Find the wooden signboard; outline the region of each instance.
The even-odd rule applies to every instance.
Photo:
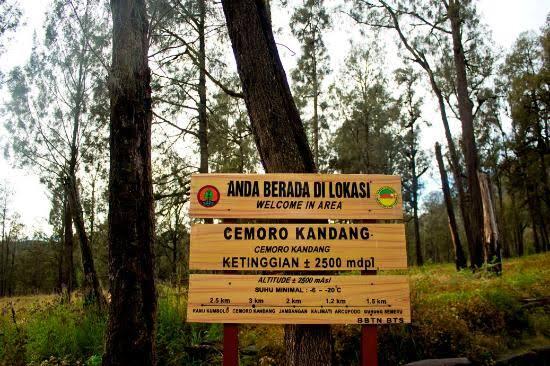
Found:
[[[407,268],[405,233],[404,224],[225,224],[203,225],[192,225],[190,243],[190,270],[196,270],[301,270],[374,270]]]
[[[194,274],[190,276],[187,321],[192,322],[223,323],[313,324],[395,324],[410,323],[409,284],[406,276],[344,276],[274,275],[228,275]]]
[[[400,176],[384,175],[359,175],[349,174],[333,175],[311,174],[197,174],[192,176],[190,195],[190,216],[198,218],[236,218],[261,219],[403,219]]]

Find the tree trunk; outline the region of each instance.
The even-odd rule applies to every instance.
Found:
[[[78,138],[80,131],[80,122],[81,115],[85,112],[84,103],[84,94],[86,90],[85,79],[85,68],[87,44],[85,34],[81,40],[80,59],[75,88],[72,100],[74,104],[72,109],[73,127],[70,149],[70,158],[64,184],[68,201],[69,210],[79,238],[84,279],[83,278],[82,289],[84,300],[84,305],[93,305],[102,308],[105,304],[105,299],[102,293],[101,289],[95,268],[94,261],[90,244],[86,231],[84,221],[84,217],[76,175],[79,150],[78,146],[79,144]],[[70,224],[68,226],[72,228]]]
[[[263,166],[268,172],[316,172],[316,167],[299,114],[290,91],[285,73],[280,60],[271,29],[265,4],[251,0],[240,0],[230,1],[226,0],[222,2],[234,53],[235,56],[253,132]]]
[[[407,49],[413,57],[414,61],[418,63],[425,71],[429,78],[432,89],[438,100],[439,107],[448,147],[449,151],[451,169],[455,183],[456,188],[458,192],[459,206],[465,229],[468,246],[470,249],[470,257],[472,260],[475,253],[473,246],[475,239],[473,232],[469,230],[470,226],[470,221],[469,198],[464,188],[462,171],[457,151],[450,130],[447,115],[445,101],[443,94],[437,82],[433,71],[429,63],[422,52],[409,43],[405,35],[401,29],[397,12],[390,6],[382,1],[383,6],[390,15],[393,22],[393,27],[397,32],[402,43]]]
[[[313,130],[313,152],[315,164],[318,169],[319,166],[319,125],[318,108],[319,86],[317,70],[317,64],[316,49],[314,44],[313,49],[313,80]],[[315,44],[316,35],[314,29],[313,39]]]
[[[208,173],[209,169],[208,162],[209,158],[208,145],[208,131],[207,108],[206,74],[206,60],[205,37],[206,0],[198,0],[199,10],[198,26],[199,44],[199,51],[198,55],[199,69],[199,79],[198,90],[199,98],[198,113],[199,111],[198,122],[199,127],[198,129],[200,156],[200,162],[199,173]]]
[[[470,258],[470,262],[474,264],[474,260],[473,256],[475,252],[473,245],[475,241],[473,232],[469,230],[470,226],[470,216],[469,209],[470,203],[469,198],[464,187],[464,181],[463,174],[455,144],[451,134],[446,109],[444,97],[435,80],[434,76],[430,72],[430,76],[432,88],[437,97],[447,142],[449,153],[450,163],[450,167],[458,195],[458,199],[459,207],[465,231],[467,244],[469,249]]]
[[[79,240],[84,278],[83,277],[82,289],[85,305],[94,305],[102,308],[106,303],[104,296],[103,296],[95,268],[92,252],[87,234],[85,228],[83,212],[77,185],[76,178],[73,171],[72,176],[68,178],[67,185],[70,210]]]
[[[500,234],[497,225],[496,215],[494,205],[494,201],[491,187],[491,183],[488,176],[483,173],[477,173],[479,174],[478,178],[480,182],[480,188],[482,196],[484,223],[484,259],[488,266],[490,271],[500,274],[502,271],[502,260],[500,238]]]
[[[8,288],[8,280],[9,274],[8,267],[10,255],[10,251],[9,249],[11,238],[9,232],[5,239],[5,248],[4,261],[2,264],[3,272],[1,293],[5,296],[7,295],[8,291],[7,286]]]
[[[174,211],[175,219],[175,223],[172,234],[172,273],[173,285],[177,285],[178,281],[178,277],[177,270],[179,261],[178,250],[179,234],[178,236],[179,220],[179,208],[175,207]]]
[[[442,156],[440,143],[435,143],[435,149],[442,185],[447,212],[448,216],[452,242],[454,247],[456,269],[459,270],[467,267],[466,257],[465,257],[458,232],[458,228],[454,212],[453,204],[449,186],[447,174]]]
[[[506,220],[502,187],[502,180],[500,175],[497,169],[495,169],[495,183],[497,187],[497,191],[499,207],[498,214],[498,225],[501,229],[501,233],[500,238],[504,258],[511,258],[511,247],[509,238],[507,237],[508,227]]]
[[[7,246],[6,234],[5,233],[6,228],[7,208],[7,193],[4,192],[5,196],[3,201],[2,214],[2,233],[0,251],[0,297],[5,296],[4,287],[4,282],[6,273],[6,269],[4,266],[5,246]]]
[[[456,73],[456,85],[459,113],[462,126],[462,144],[466,168],[468,183],[470,222],[470,226],[465,230],[471,232],[473,241],[470,245],[472,250],[470,254],[472,260],[471,265],[473,269],[483,266],[483,210],[481,192],[478,178],[479,162],[474,132],[473,119],[473,104],[469,97],[465,55],[462,43],[460,6],[461,8],[460,0],[449,0],[448,14],[451,25],[454,61]]]
[[[250,119],[256,143],[265,171],[271,173],[278,172],[282,173],[295,172],[312,173],[316,172],[315,162],[297,109],[290,91],[285,73],[281,63],[275,43],[265,2],[250,0],[222,0],[223,8]],[[330,325],[286,325],[285,330],[285,341],[287,352],[287,365],[327,366],[332,364],[332,345]]]
[[[418,178],[416,170],[416,156],[415,147],[414,128],[414,124],[415,123],[411,122],[410,130],[411,140],[410,150],[411,156],[411,160],[412,190],[412,200],[413,216],[414,230],[416,253],[416,259],[418,267],[423,265],[423,260],[421,248],[420,229],[418,214]]]
[[[97,176],[95,174],[94,177],[92,181],[92,185],[90,215],[90,231],[89,240],[91,248],[95,247],[94,246],[95,240],[95,217],[96,195],[96,180]]]
[[[72,215],[69,203],[69,193],[67,189],[65,189],[65,193],[63,215],[63,219],[64,233],[62,263],[63,263],[62,270],[61,293],[63,298],[68,302],[70,302],[74,284],[73,282],[74,264],[73,253],[74,247],[73,238]]]
[[[513,224],[512,222],[514,239],[517,255],[521,257],[524,255],[523,227],[519,213],[519,210],[516,204],[516,195],[513,189],[510,192],[512,216]]]
[[[154,216],[151,159],[151,128],[152,114],[151,105],[150,70],[148,66],[148,24],[145,0],[111,0],[113,26],[113,48],[109,90],[111,107],[110,126],[109,231],[109,270],[111,301],[109,308],[109,319],[107,327],[105,352],[103,359],[103,366],[125,365],[144,366],[156,366],[156,291],[154,277]]]
[[[16,250],[17,240],[14,240],[13,242],[11,256],[11,266],[9,278],[8,291],[8,296],[13,296],[14,292],[15,284],[15,260]]]
[[[524,246],[525,248],[524,241],[524,234],[525,226],[521,224],[517,227],[518,247],[518,256],[523,256],[524,254]]]

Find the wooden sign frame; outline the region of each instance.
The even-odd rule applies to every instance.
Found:
[[[340,219],[361,220],[377,230],[384,225],[370,223],[376,220],[403,220],[400,176],[346,174],[338,175],[304,174],[194,174],[191,179],[190,198],[190,216],[196,218],[241,219],[247,220],[268,219]],[[376,269],[406,268],[406,254],[404,224],[394,224],[389,225],[399,238],[381,235],[378,243],[372,248],[373,240],[345,241],[331,239],[328,245],[334,254],[340,250],[361,253],[362,259],[370,254],[376,266],[351,266],[349,253],[322,257],[302,258],[304,264],[290,269],[304,271],[317,269],[326,270],[344,270],[361,269],[364,278],[346,290],[354,300],[365,299],[365,295],[357,288],[377,288],[378,294],[383,293],[384,285],[375,286],[389,280],[397,282],[403,323],[410,322],[410,302],[407,276],[376,276]],[[230,261],[229,269],[225,264],[220,267],[220,256],[233,254],[238,265],[240,257],[259,259],[260,255],[249,255],[259,243],[256,239],[239,240],[237,244],[228,244],[219,240],[220,229],[215,225],[193,225],[191,237],[191,269],[224,270],[225,275],[191,275],[189,294],[188,310],[204,303],[205,292],[222,294],[208,299],[231,299],[223,293],[232,285],[216,285],[229,281],[243,288],[245,277],[250,288],[251,275],[235,275],[236,270],[253,270],[252,266],[233,266],[234,260]],[[362,323],[361,336],[361,366],[377,366],[377,326],[370,323]],[[238,348],[238,324],[225,322],[224,327],[224,341],[223,366],[235,366],[239,365]],[[349,323],[349,319],[341,320],[302,318],[289,321],[306,324]],[[306,268],[305,260],[317,260],[328,262],[327,268]],[[292,242],[284,244],[291,249],[301,245],[302,238],[294,238]],[[236,318],[227,321],[258,323],[256,319],[245,320]],[[347,263],[343,268],[330,267],[331,259],[336,263]],[[361,276],[333,277],[344,282]],[[281,323],[287,320],[274,316],[269,323]],[[261,270],[289,270],[276,265]],[[279,239],[268,239],[270,246],[278,245]],[[202,319],[196,321],[219,322],[224,319]],[[206,313],[199,311],[188,315],[192,321],[196,315]],[[237,291],[230,291],[229,296],[243,296]],[[276,260],[286,258],[286,254],[274,256]],[[395,246],[391,255],[388,245]],[[279,224],[291,229],[291,224]],[[320,242],[311,246],[321,247]],[[201,282],[201,278],[213,283]],[[250,227],[254,224],[241,224]],[[301,275],[308,278],[316,276]],[[254,296],[248,299],[260,299]],[[332,299],[325,296],[325,301]]]

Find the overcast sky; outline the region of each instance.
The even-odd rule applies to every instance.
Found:
[[[550,10],[550,0],[480,0],[478,4],[482,19],[492,31],[492,36],[496,45],[507,51],[521,32],[532,30],[537,31],[542,27]],[[19,212],[26,227],[26,232],[31,233],[38,229],[49,233],[51,230],[47,222],[49,211],[49,200],[48,193],[40,183],[37,175],[12,167],[10,162],[5,160],[2,154],[0,158],[0,181],[6,181],[14,190],[11,207],[13,211]],[[24,26],[20,28],[7,45],[5,54],[0,57],[0,65],[4,72],[15,66],[26,62],[30,54],[34,32],[40,34],[44,17],[49,1],[21,0]],[[347,40],[354,32],[337,26],[327,37],[326,42],[333,70],[338,71],[349,49]],[[284,28],[278,37],[278,42],[282,43],[294,50],[299,51],[297,43],[289,37],[290,32],[286,27],[289,16],[283,12],[274,13],[274,25]],[[422,140],[432,143],[437,140],[444,141],[444,136],[437,119],[432,128],[425,132]],[[285,48],[279,47],[287,73],[295,64],[298,55],[290,52]],[[425,177],[426,193],[439,188],[438,178],[433,170]],[[428,103],[424,110],[425,118],[439,118],[433,103]],[[0,144],[3,146],[9,141],[1,122],[0,129]],[[0,94],[0,98],[4,98],[6,94]],[[291,4],[297,0],[288,0]]]

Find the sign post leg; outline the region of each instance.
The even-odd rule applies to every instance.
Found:
[[[377,334],[377,325],[361,325],[361,366],[378,366]],[[365,270],[360,272],[363,275],[372,276],[377,274],[377,270]],[[364,222],[368,223],[372,221],[366,219]]]
[[[361,366],[378,366],[377,343],[377,325],[362,325],[361,330]]]
[[[239,366],[238,338],[238,324],[224,324],[223,352],[223,366]]]

